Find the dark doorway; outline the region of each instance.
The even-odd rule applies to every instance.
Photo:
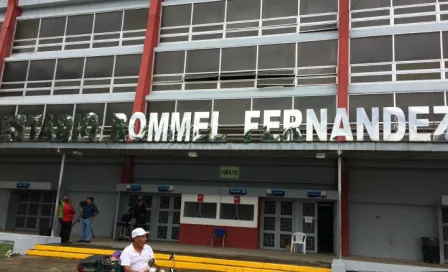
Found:
[[[334,253],[334,203],[318,203],[318,230],[317,236],[318,234],[318,253]]]

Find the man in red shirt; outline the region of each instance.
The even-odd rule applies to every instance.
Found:
[[[71,204],[71,199],[67,198],[68,199],[64,199],[63,214],[63,216],[61,222],[61,243],[66,244],[64,243],[69,243],[72,226],[72,222],[75,214],[75,211]]]

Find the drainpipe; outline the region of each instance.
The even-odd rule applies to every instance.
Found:
[[[341,200],[342,194],[342,152],[339,145],[337,153],[338,156],[337,161],[338,167],[337,165],[338,171],[338,193],[337,212],[337,233],[341,235],[342,226],[342,204]],[[337,234],[337,255],[338,259],[342,259],[342,236]]]
[[[56,225],[58,221],[58,208],[60,200],[60,193],[62,184],[64,169],[66,156],[65,152],[62,156],[58,185],[58,187],[56,197],[54,213],[53,221],[51,231],[51,237],[54,237],[55,229],[56,229]]]

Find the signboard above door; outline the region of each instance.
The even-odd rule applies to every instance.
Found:
[[[225,179],[238,180],[240,175],[240,170],[238,166],[221,166],[220,169],[220,175],[221,179]]]

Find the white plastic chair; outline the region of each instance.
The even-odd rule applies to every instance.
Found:
[[[293,234],[291,240],[291,253],[295,252],[294,251],[294,246],[295,244],[302,245],[302,253],[305,254],[306,254],[306,238],[307,238],[306,234],[299,232],[297,232]]]

